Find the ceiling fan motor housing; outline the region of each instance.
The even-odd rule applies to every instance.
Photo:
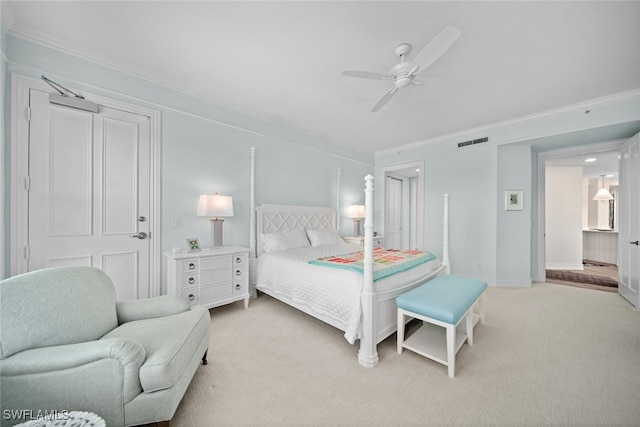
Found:
[[[388,74],[394,76],[394,85],[398,88],[403,88],[409,86],[411,83],[412,79],[410,76],[410,72],[414,69],[415,65],[410,62],[400,62],[394,66],[390,69]]]

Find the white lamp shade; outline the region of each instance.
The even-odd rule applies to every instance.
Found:
[[[602,179],[602,186],[595,195],[592,200],[599,201],[604,201],[613,200],[613,197],[607,189],[606,190],[605,183],[605,175],[601,175]]]
[[[361,219],[365,217],[365,209],[364,205],[349,205],[348,208],[347,217],[351,219]]]
[[[593,198],[593,200],[598,200],[596,201],[603,200],[601,201],[613,200],[613,197],[606,188],[605,189],[604,187],[599,190]]]
[[[231,196],[226,196],[215,194],[213,195],[200,195],[197,212],[197,216],[218,217],[234,217],[232,198]]]

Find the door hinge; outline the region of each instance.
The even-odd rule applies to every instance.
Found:
[[[24,184],[25,190],[29,191],[30,189],[30,178],[28,175],[24,180]]]
[[[24,256],[25,260],[29,260],[30,258],[30,246],[25,246],[24,252]]]
[[[26,117],[27,121],[31,122],[31,109],[32,108],[28,107],[26,109]]]

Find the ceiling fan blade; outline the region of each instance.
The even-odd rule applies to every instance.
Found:
[[[418,86],[422,86],[424,85],[424,81],[420,79],[414,78],[413,80],[412,78],[411,84],[414,85]]]
[[[348,70],[342,72],[342,75],[351,77],[368,79],[379,80],[392,80],[394,76],[390,76],[385,74],[373,72],[363,71],[354,71]]]
[[[377,111],[385,105],[395,94],[399,89],[395,86],[382,96],[379,101],[375,104],[371,110],[371,112],[375,112]]]
[[[456,27],[448,26],[433,39],[419,52],[417,54],[413,60],[413,62],[419,65],[421,69],[415,74],[418,74],[423,71],[432,64],[446,52],[461,35],[460,31]]]

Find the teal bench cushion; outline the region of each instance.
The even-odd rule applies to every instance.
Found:
[[[487,283],[472,279],[449,275],[441,275],[397,297],[396,302],[397,307],[404,310],[451,324],[456,324],[469,308],[487,288]]]

